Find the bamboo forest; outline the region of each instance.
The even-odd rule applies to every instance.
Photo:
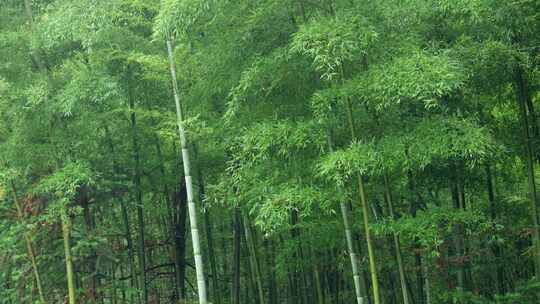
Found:
[[[540,304],[540,1],[540,0],[0,0],[0,304],[488,304]]]

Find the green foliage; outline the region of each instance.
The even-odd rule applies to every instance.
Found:
[[[70,162],[50,175],[41,180],[34,190],[35,194],[47,195],[51,197],[52,202],[48,209],[48,213],[45,218],[46,221],[54,221],[56,217],[65,216],[71,212],[75,213],[79,213],[81,209],[75,208],[74,210],[68,211],[69,206],[72,204],[81,187],[89,186],[93,184],[96,176],[88,166],[88,165],[79,161],[77,162]]]
[[[506,304],[517,303],[534,303],[538,301],[538,294],[540,290],[540,283],[536,280],[532,280],[524,282],[519,282],[515,292],[512,292],[505,295],[495,295],[496,303]]]
[[[263,232],[270,233],[285,231],[290,228],[290,222],[291,212],[297,212],[300,216],[300,222],[308,219],[316,213],[333,214],[332,207],[336,205],[337,200],[344,198],[339,195],[335,195],[323,190],[329,190],[307,185],[303,185],[297,181],[290,181],[290,183],[267,187],[261,198],[253,203],[252,212],[258,212],[255,223],[260,227]]]
[[[444,15],[448,15],[457,16],[460,18],[465,18],[474,20],[479,21],[481,15],[485,13],[486,5],[489,5],[489,1],[482,0],[464,1],[461,0],[457,1],[445,1],[440,0],[434,1],[437,6],[437,10]]]
[[[326,155],[318,165],[318,173],[339,185],[344,185],[348,179],[357,175],[376,175],[381,172],[382,164],[381,156],[372,143],[364,143],[354,142],[346,149],[333,152]]]
[[[331,18],[321,18],[308,24],[302,26],[299,31],[295,33],[291,49],[293,51],[304,55],[313,60],[314,68],[321,73],[321,78],[327,80],[331,80],[335,79],[340,75],[343,65],[355,60],[358,60],[368,53],[369,49],[376,41],[378,36],[373,27],[364,19],[352,13],[348,13]]]
[[[0,251],[0,303],[36,302],[34,265],[28,255],[24,234],[30,237],[48,303],[64,303],[66,291],[65,260],[60,220],[69,219],[73,260],[78,281],[78,302],[136,302],[145,287],[130,280],[132,272],[146,271],[149,302],[196,303],[196,274],[189,266],[185,270],[186,299],[178,299],[176,268],[192,264],[189,218],[185,217],[186,195],[176,119],[165,40],[172,41],[190,157],[196,209],[205,206],[199,217],[202,253],[210,287],[212,302],[230,303],[234,275],[239,274],[242,288],[240,303],[249,303],[254,294],[251,257],[261,268],[265,301],[273,294],[274,302],[316,302],[316,273],[328,304],[356,302],[351,263],[341,210],[348,213],[357,263],[368,287],[372,285],[363,227],[364,215],[356,200],[360,191],[354,177],[362,176],[375,265],[383,303],[402,303],[395,249],[401,249],[403,266],[413,301],[421,303],[421,287],[432,303],[538,303],[538,280],[531,266],[536,257],[530,180],[538,181],[539,33],[539,1],[465,0],[390,0],[386,1],[312,0],[215,1],[211,0],[81,0],[0,1]],[[234,232],[235,207],[252,220],[241,228],[252,226],[256,252],[246,251],[242,229]],[[235,237],[240,236],[240,270],[234,267]],[[529,130],[530,158],[522,131]],[[521,119],[517,101],[525,107],[526,121]],[[145,270],[140,266],[141,250],[147,259]],[[28,7],[33,23],[25,16]]]
[[[169,37],[173,37],[184,34],[189,31],[194,24],[202,17],[208,13],[213,1],[211,0],[163,0],[161,3],[161,7],[154,23],[154,37],[163,39]]]
[[[457,232],[458,224],[468,237],[477,237],[493,230],[493,223],[487,219],[485,215],[480,212],[472,210],[457,210],[452,208],[432,206],[429,210],[421,211],[414,217],[410,215],[406,215],[397,220],[387,219],[379,224],[373,225],[374,230],[376,234],[396,234],[400,236],[404,244],[418,244],[431,256],[436,257],[440,255],[439,247],[448,239],[454,236]]]
[[[283,86],[285,79],[285,74],[290,67],[287,64],[288,55],[284,48],[278,48],[269,55],[262,57],[258,57],[254,59],[252,65],[242,72],[237,85],[233,88],[229,94],[227,104],[227,111],[225,115],[227,122],[231,122],[243,104],[250,100],[257,99],[265,100]]]
[[[380,110],[394,104],[417,102],[423,103],[426,108],[440,106],[443,98],[462,88],[467,78],[467,74],[458,61],[449,57],[446,51],[441,51],[437,54],[431,54],[427,51],[421,50],[396,59],[389,63],[372,68],[366,75],[361,75],[347,84],[345,90],[349,95],[356,96],[362,101],[372,103]]]
[[[470,167],[486,161],[493,157],[500,148],[488,129],[479,126],[473,121],[457,117],[442,118],[438,117],[434,117],[434,119],[426,120],[421,122],[411,131],[411,135],[406,142],[407,149],[409,150],[409,155],[406,161],[406,166],[414,168],[423,168],[440,160],[453,162],[460,161],[467,163]]]
[[[67,116],[72,116],[74,108],[79,109],[83,104],[102,106],[112,101],[121,102],[124,96],[118,83],[114,78],[106,74],[102,71],[92,69],[86,65],[80,62],[72,61],[63,66],[63,71],[69,79],[63,89],[58,95],[59,103],[59,111]]]
[[[278,157],[284,159],[290,159],[296,152],[304,150],[320,150],[324,148],[325,144],[324,133],[317,125],[310,122],[298,122],[283,121],[276,123],[260,123],[253,126],[239,138],[235,157],[237,161],[245,166],[251,166],[256,163],[272,157]]]
[[[99,2],[87,0],[81,1],[59,1],[50,5],[41,19],[40,34],[38,37],[40,41],[36,42],[34,47],[43,47],[48,49],[58,47],[65,43],[76,42],[80,43],[83,47],[89,49],[98,43],[103,42],[104,37],[112,28],[117,21],[120,2],[115,0],[111,1]]]

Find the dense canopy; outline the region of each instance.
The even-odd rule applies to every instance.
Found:
[[[337,304],[540,303],[540,235],[537,182],[540,171],[540,126],[537,111],[540,101],[540,2],[536,0],[239,0],[235,1],[193,0],[1,0],[0,5],[0,304],[38,303],[233,304]]]

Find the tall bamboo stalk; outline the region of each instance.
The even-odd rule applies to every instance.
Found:
[[[232,281],[231,304],[240,304],[240,289],[241,275],[240,271],[241,245],[241,220],[240,211],[239,207],[235,206],[233,213],[233,259],[232,274],[233,278]]]
[[[350,218],[349,210],[345,203],[341,201],[340,207],[344,225],[347,244],[348,249],[352,267],[353,279],[354,283],[357,302],[359,304],[363,304],[367,302],[362,292],[361,285],[361,280],[360,273],[358,265],[358,260],[357,255],[354,249],[353,237],[352,236],[352,231],[349,218]]]
[[[73,263],[71,251],[70,236],[71,238],[71,219],[65,210],[61,220],[64,249],[66,268],[67,279],[69,304],[76,304],[75,286],[74,279]]]
[[[252,233],[248,216],[244,212],[243,214],[244,230],[245,234],[246,242],[251,263],[251,268],[252,268],[257,290],[258,298],[258,304],[264,304],[264,296],[262,284],[262,280],[260,268]]]
[[[395,250],[396,257],[398,265],[398,269],[400,281],[401,291],[402,289],[403,304],[410,304],[408,292],[406,284],[406,279],[403,260],[401,253],[400,242],[399,237],[400,236],[393,232],[393,238]],[[387,200],[390,216],[393,220],[395,217],[393,206],[393,202],[391,193],[387,174],[384,174],[385,195]]]
[[[177,281],[179,292],[179,297],[182,301],[187,299],[187,294],[185,282],[186,272],[186,233],[187,197],[185,187],[185,182],[181,182],[179,189],[175,196],[174,205],[175,207],[174,224],[175,266],[176,281]]]
[[[526,149],[526,156],[527,174],[529,193],[531,202],[533,223],[534,227],[533,232],[534,257],[535,272],[537,277],[540,276],[540,228],[539,224],[540,220],[538,214],[538,201],[537,194],[534,171],[534,162],[533,157],[534,149],[529,129],[530,127],[529,119],[527,115],[526,103],[529,98],[525,81],[522,68],[518,66],[515,71],[516,85],[516,92],[522,132],[522,139]]]
[[[137,124],[135,109],[135,104],[132,96],[131,95],[131,88],[130,84],[131,80],[131,73],[128,66],[128,74],[129,72],[128,81],[129,105],[132,136],[132,152],[135,165],[134,169],[133,180],[135,187],[135,196],[137,204],[137,218],[139,229],[139,262],[140,270],[139,268],[140,276],[140,286],[143,292],[142,303],[147,304],[148,302],[148,293],[146,269],[145,229],[143,202],[142,197],[141,180],[140,157]]]
[[[380,297],[379,286],[375,258],[375,254],[373,248],[370,229],[369,224],[369,213],[367,199],[365,193],[363,177],[361,174],[357,174],[358,193],[363,215],[363,219],[364,231],[367,245],[370,271],[372,282],[372,287],[374,298],[374,304],[381,304]],[[354,121],[352,111],[352,107],[351,103],[348,98],[346,101],[346,110],[348,119],[349,129],[351,136],[352,140],[357,140],[357,137],[354,125]]]
[[[163,198],[166,205],[167,212],[164,220],[165,234],[166,237],[170,236],[175,242],[173,242],[172,247],[173,252],[178,248],[175,246],[176,241],[175,234],[175,221],[173,212],[174,208],[170,195],[169,188],[166,182],[164,182],[162,190],[163,192]],[[174,269],[175,279],[173,283],[173,290],[174,298],[176,299],[180,298],[180,292],[179,288],[181,279],[180,263],[180,259],[177,255],[173,255],[172,261],[174,264]],[[157,133],[155,133],[154,136],[156,151],[159,163],[159,169],[162,179],[166,181],[166,174],[164,160],[163,156],[159,137]]]
[[[193,198],[193,186],[191,172],[189,152],[187,146],[187,140],[185,131],[183,125],[183,116],[180,101],[180,97],[177,83],[176,70],[174,60],[173,50],[171,40],[167,39],[166,43],[170,68],[177,118],[177,123],[180,141],[186,186],[188,202],[188,208],[191,232],[195,263],[198,291],[199,304],[208,304],[207,291],[204,273],[203,259],[202,258],[199,233],[197,221],[196,207]]]
[[[213,238],[211,217],[209,208],[206,206],[205,197],[206,197],[204,184],[204,180],[201,168],[199,165],[198,170],[198,175],[199,193],[201,205],[203,210],[203,223],[206,235],[207,241],[208,255],[210,267],[210,270],[212,281],[213,300],[215,304],[221,304],[221,292],[218,277]],[[197,158],[197,154],[195,157]]]
[[[488,208],[493,227],[495,228],[496,215],[495,206],[495,195],[494,190],[493,179],[490,165],[486,164],[485,168],[486,178],[486,183],[488,195]],[[505,294],[504,277],[504,265],[499,261],[501,254],[501,248],[498,243],[494,242],[491,247],[494,255],[496,259],[496,279],[497,292],[500,294]]]
[[[320,276],[320,272],[317,259],[314,251],[311,241],[308,245],[309,253],[311,257],[312,261],[312,265],[313,269],[312,269],[314,277],[314,282],[317,301],[317,304],[324,304],[325,301],[323,292],[322,288],[322,284]]]
[[[372,288],[374,299],[374,304],[381,304],[378,277],[376,266],[375,255],[373,248],[369,223],[369,209],[365,193],[364,182],[364,176],[360,173],[356,175],[357,181],[359,199],[362,210],[364,231],[367,245],[370,271],[372,282]],[[351,102],[350,98],[346,98],[345,109],[347,117],[349,130],[351,137],[351,141],[355,141],[358,140],[354,124],[354,120]],[[340,79],[342,85],[345,81],[345,73],[343,63],[340,66]],[[367,69],[367,63],[364,61],[365,69]]]
[[[38,269],[34,250],[33,243],[30,237],[27,232],[24,232],[24,236],[27,248],[27,252],[31,263],[33,272],[37,287],[40,300],[43,303],[47,303],[44,296],[40,276]],[[17,210],[17,215],[19,223],[23,225],[23,210],[17,195],[17,191],[14,181],[10,181],[11,185],[14,202]]]
[[[274,266],[275,258],[275,247],[273,239],[267,239],[264,243],[265,250],[266,254],[266,267],[268,271],[269,280],[268,285],[268,304],[277,304],[278,300],[277,288],[276,275],[276,270]]]
[[[365,291],[363,290],[361,282],[362,282],[361,273],[358,266],[358,259],[355,248],[354,244],[352,231],[350,221],[350,210],[344,201],[340,202],[340,206],[345,233],[347,245],[348,250],[352,268],[353,280],[357,302],[357,304],[363,304],[367,302],[367,297],[365,297]],[[331,134],[327,131],[327,140],[330,152],[332,152],[334,148]]]
[[[121,212],[122,223],[127,244],[128,248],[128,256],[130,271],[130,282],[131,286],[138,290],[138,283],[136,279],[135,262],[134,255],[133,242],[131,237],[131,233],[129,221],[129,216],[124,197],[120,197],[119,200]],[[115,146],[112,139],[109,128],[105,125],[105,132],[110,152],[112,156],[113,171],[116,175],[120,175],[120,167],[115,157],[116,153]],[[140,303],[140,297],[137,295],[136,303]],[[133,293],[131,296],[131,300],[133,303]]]

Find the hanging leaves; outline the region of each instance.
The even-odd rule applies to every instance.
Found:
[[[161,0],[161,8],[155,20],[154,27],[154,38],[166,39],[168,37],[173,37],[184,34],[189,31],[191,27],[202,17],[209,13],[213,0]]]
[[[364,18],[350,14],[344,14],[333,18],[320,18],[305,25],[301,26],[300,30],[295,34],[291,46],[291,51],[302,54],[313,60],[313,65],[316,70],[321,73],[321,78],[325,80],[334,80],[341,72],[340,70],[344,64],[354,60],[359,60],[364,56],[376,41],[378,36],[374,29]]]
[[[391,105],[407,102],[422,102],[426,108],[430,108],[439,106],[443,97],[456,92],[465,85],[467,78],[467,73],[457,60],[450,57],[447,52],[442,51],[435,54],[422,50],[409,55],[398,58],[389,63],[374,67],[364,75],[360,75],[347,84],[346,89],[351,94],[358,97],[361,101],[372,103],[379,109],[383,109]]]

